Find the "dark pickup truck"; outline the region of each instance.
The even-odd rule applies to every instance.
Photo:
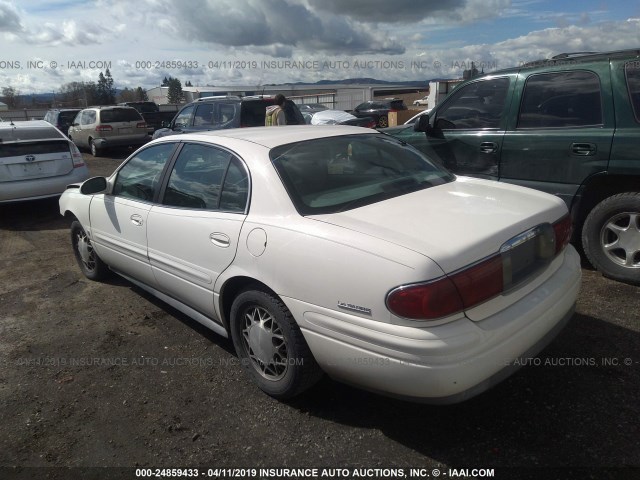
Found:
[[[164,112],[160,111],[159,107],[155,102],[149,101],[139,101],[135,102],[125,102],[118,104],[121,106],[127,106],[135,108],[143,117],[147,125],[148,134],[152,135],[157,129],[163,128],[163,123],[169,123],[173,118],[177,112],[173,111]]]

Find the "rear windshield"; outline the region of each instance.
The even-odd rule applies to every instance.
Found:
[[[102,110],[100,114],[100,119],[101,123],[125,122],[136,121],[141,121],[142,119],[139,113],[135,109],[131,108],[123,108],[121,109],[116,109]]]
[[[14,143],[4,144],[0,147],[0,158],[13,157],[53,153],[69,153],[70,151],[69,143],[66,141],[61,141],[51,140],[53,141],[31,142]]]
[[[59,121],[70,122],[75,118],[78,112],[79,111],[67,111],[63,112],[59,112]]]
[[[449,172],[429,160],[411,146],[387,136],[373,135],[354,135],[317,139],[281,146],[271,150],[270,157],[292,201],[301,215],[334,213],[359,207],[452,181],[455,177]]]

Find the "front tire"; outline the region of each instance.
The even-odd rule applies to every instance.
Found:
[[[97,281],[106,278],[109,272],[107,265],[100,259],[95,251],[91,242],[81,224],[76,220],[71,225],[71,238],[74,254],[77,262],[84,275],[91,280]]]
[[[606,276],[613,279],[631,283],[640,284],[640,193],[632,192],[612,196],[599,203],[588,215],[582,230],[582,239],[584,251],[592,265]]]
[[[265,290],[257,288],[246,290],[237,296],[232,305],[230,314],[231,324],[231,334],[236,352],[244,368],[261,390],[276,399],[286,399],[296,396],[313,386],[321,377],[322,373],[292,315],[281,300]]]

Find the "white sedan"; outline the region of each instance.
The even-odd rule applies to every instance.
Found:
[[[458,402],[482,392],[517,368],[519,358],[533,356],[551,340],[571,317],[581,281],[579,257],[569,242],[572,224],[564,203],[552,195],[511,185],[451,175],[410,146],[373,130],[342,126],[237,129],[160,138],[139,149],[108,178],[97,177],[68,189],[60,199],[60,213],[72,219],[72,246],[80,267],[88,278],[97,280],[112,270],[220,334],[232,338],[237,354],[253,380],[269,395],[288,399],[312,386],[324,372],[334,378],[370,390],[420,401],[446,403]]]

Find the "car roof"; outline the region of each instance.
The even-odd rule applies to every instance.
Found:
[[[24,121],[4,122],[0,123],[0,143],[8,142],[27,141],[53,139],[67,139],[64,135],[50,123],[43,120],[35,120],[31,121]]]
[[[292,126],[238,128],[183,134],[177,138],[173,136],[163,137],[157,141],[201,141],[205,138],[213,140],[235,139],[264,146],[270,149],[283,145],[296,142],[343,135],[380,134],[374,130],[366,128],[342,125],[332,126],[290,125]]]

